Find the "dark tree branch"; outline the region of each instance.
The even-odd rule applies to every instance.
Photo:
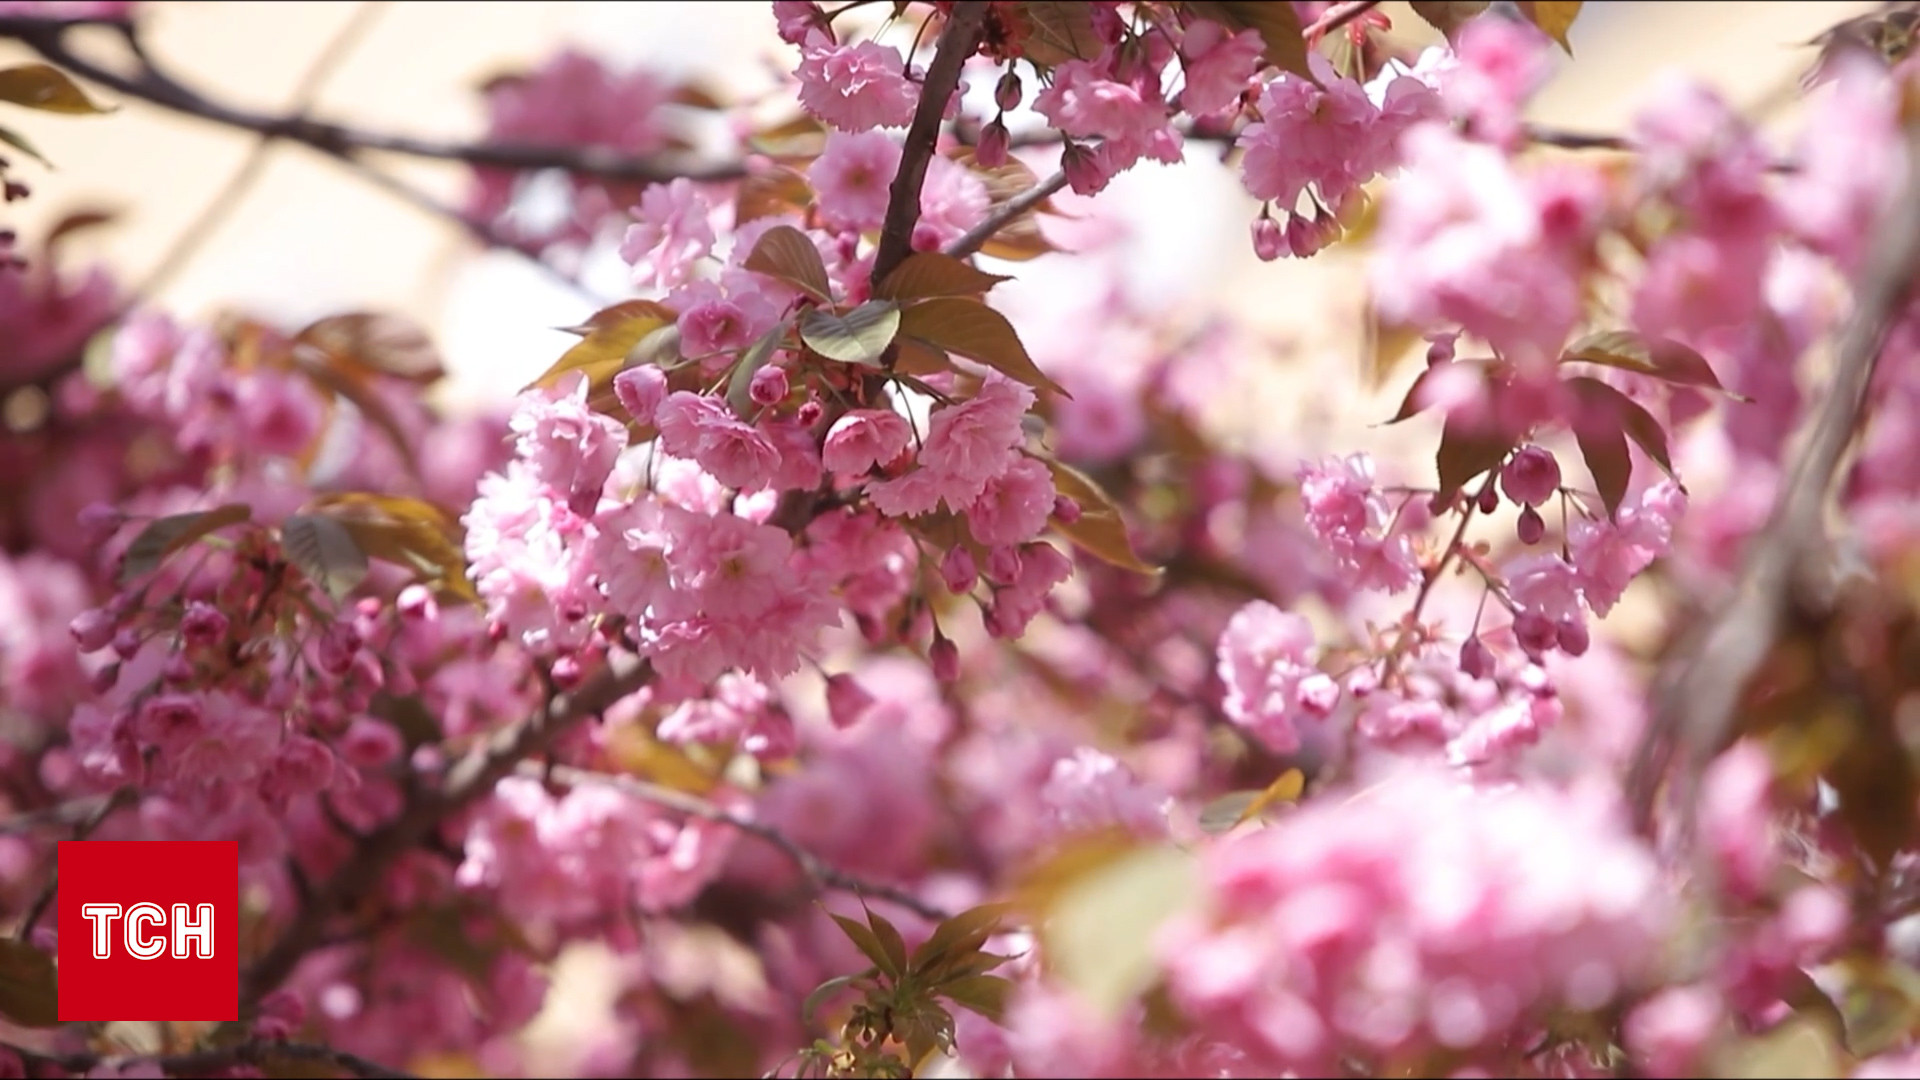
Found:
[[[955,5],[943,31],[921,88],[921,96],[905,138],[900,165],[889,189],[889,201],[870,279],[877,285],[911,253],[912,235],[919,219],[921,195],[928,163],[936,150],[939,133],[965,61],[974,54],[980,43],[987,6],[986,0],[963,0]]]
[[[1793,601],[1822,604],[1818,570],[1827,564],[1824,516],[1832,481],[1862,419],[1867,394],[1888,330],[1908,301],[1920,270],[1920,187],[1906,185],[1885,220],[1858,278],[1853,315],[1836,345],[1836,370],[1808,437],[1776,499],[1767,523],[1753,542],[1730,596],[1683,641],[1656,683],[1654,711],[1627,776],[1627,792],[1640,828],[1650,829],[1654,803],[1676,753],[1681,757],[1678,796],[1683,814],[1691,804],[1695,773],[1736,734],[1736,710],[1743,690],[1773,644]],[[1906,160],[1920,163],[1920,122],[1906,129]]]
[[[229,1047],[166,1055],[118,1055],[87,1053],[53,1053],[34,1051],[11,1045],[0,1044],[20,1056],[28,1066],[53,1067],[68,1073],[86,1073],[103,1066],[116,1070],[138,1065],[154,1065],[167,1074],[189,1076],[221,1072],[240,1065],[266,1068],[291,1062],[329,1067],[351,1077],[411,1080],[409,1074],[330,1047],[306,1044],[253,1041]]]
[[[116,71],[89,60],[68,47],[67,31],[80,24],[73,21],[9,17],[0,19],[0,37],[22,41],[49,62],[118,93],[166,109],[269,138],[302,143],[336,157],[370,151],[461,162],[471,166],[524,170],[559,169],[604,180],[630,182],[662,182],[681,177],[699,180],[728,180],[744,175],[744,163],[736,160],[713,163],[671,163],[652,156],[637,157],[597,147],[558,147],[523,144],[446,142],[372,130],[308,118],[301,109],[291,113],[259,112],[216,101],[182,83],[157,66],[139,45],[137,30],[130,24],[116,24],[139,63],[132,75]]]

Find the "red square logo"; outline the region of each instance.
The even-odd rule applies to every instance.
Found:
[[[238,1020],[238,925],[239,903],[238,846],[236,841],[174,842],[62,841],[58,850],[58,1018],[62,1021],[220,1022]]]

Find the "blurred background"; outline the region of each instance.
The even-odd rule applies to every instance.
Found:
[[[592,305],[511,253],[483,253],[457,224],[407,203],[309,149],[286,144],[269,149],[259,174],[240,191],[229,185],[255,143],[252,136],[98,91],[123,107],[106,118],[9,117],[58,167],[25,166],[35,197],[8,208],[28,244],[51,221],[79,208],[119,210],[117,223],[77,239],[68,259],[104,259],[124,281],[140,281],[174,251],[213,201],[233,203],[157,291],[163,304],[190,319],[233,305],[291,323],[347,309],[382,308],[404,311],[434,330],[454,375],[449,395],[474,404],[501,400],[544,367],[571,339],[549,328],[578,323]],[[478,87],[491,76],[532,66],[569,43],[612,62],[648,66],[746,92],[765,88],[795,61],[774,35],[766,3],[520,3],[162,2],[141,5],[144,35],[155,59],[214,99],[264,110],[288,109],[303,81],[316,80],[311,116],[442,139],[476,139],[485,127]],[[1206,302],[1275,325],[1306,353],[1353,368],[1357,324],[1350,259],[1260,264],[1245,239],[1254,204],[1205,148],[1188,170],[1145,165],[1118,181],[1100,203],[1129,230],[1115,260],[1129,292],[1155,305]],[[1621,132],[1663,68],[1704,78],[1740,105],[1759,108],[1783,97],[1813,56],[1806,40],[1870,3],[1688,3],[1588,2],[1571,36],[1575,56],[1536,103],[1535,120],[1584,131]],[[381,164],[448,205],[459,205],[470,179],[461,165],[396,158]],[[118,43],[105,32],[78,40],[104,63],[121,61]],[[1044,258],[1021,271],[1040,290],[1054,274]],[[1401,2],[1382,5],[1398,28],[1420,25]],[[20,60],[23,48],[0,41],[0,63]],[[1246,415],[1272,417],[1270,403],[1248,400]]]

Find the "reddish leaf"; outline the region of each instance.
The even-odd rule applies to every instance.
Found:
[[[986,273],[961,260],[936,252],[919,252],[909,255],[875,290],[875,297],[901,302],[938,297],[979,297],[1000,283],[1011,279],[1005,276]]]
[[[1571,55],[1569,33],[1583,5],[1583,0],[1518,0],[1516,6],[1525,17]]]
[[[916,304],[901,312],[899,333],[948,352],[969,357],[1029,386],[1071,397],[1036,366],[1008,319],[986,304],[971,299],[943,296]]]
[[[1573,343],[1562,355],[1561,362],[1584,362],[1650,376],[1670,383],[1724,392],[1738,400],[1747,400],[1739,395],[1726,391],[1703,356],[1684,344],[1666,339],[1650,339],[1629,331],[1609,331],[1588,335]]]
[[[189,512],[161,517],[149,523],[134,539],[126,551],[119,571],[118,580],[123,585],[158,568],[169,555],[220,529],[251,520],[251,506],[241,503],[231,503],[205,511]]]
[[[1619,427],[1607,427],[1595,422],[1576,427],[1575,434],[1578,445],[1610,518],[1615,516],[1625,496],[1631,475],[1631,460],[1626,436]]]
[[[1578,377],[1566,381],[1581,402],[1585,422],[1607,428],[1618,429],[1637,445],[1670,477],[1674,475],[1669,449],[1667,433],[1657,418],[1637,402],[1613,387],[1589,377]]]
[[[781,225],[768,230],[759,240],[742,266],[746,269],[773,277],[797,288],[823,303],[832,302],[831,287],[824,262],[813,242],[805,233],[791,226]]]
[[[1196,0],[1185,5],[1194,15],[1220,24],[1234,31],[1254,29],[1263,41],[1265,61],[1281,69],[1310,79],[1303,25],[1291,3],[1278,3],[1271,0]]]
[[[1161,570],[1141,560],[1133,549],[1125,522],[1114,502],[1090,477],[1058,461],[1047,460],[1057,492],[1070,498],[1081,507],[1081,515],[1070,524],[1054,518],[1053,527],[1077,546],[1111,565],[1146,575],[1158,575]]]
[[[445,375],[439,352],[426,332],[412,321],[397,315],[375,312],[357,312],[323,318],[300,331],[295,341],[318,350],[330,363],[356,372],[386,375],[420,385],[431,384]]]
[[[21,940],[6,937],[0,940],[0,1015],[21,1026],[43,1028],[59,1025],[56,968],[52,957]]]
[[[44,63],[34,63],[0,70],[0,100],[38,110],[75,115],[105,114],[115,111],[112,107],[97,105],[65,72]]]
[[[1475,478],[1499,466],[1519,442],[1519,433],[1502,428],[1470,423],[1456,416],[1450,416],[1446,422],[1436,457],[1440,500],[1446,501]]]

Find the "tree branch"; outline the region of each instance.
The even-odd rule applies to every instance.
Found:
[[[889,200],[870,278],[877,285],[911,253],[912,235],[919,219],[921,195],[928,163],[934,154],[947,107],[957,87],[963,64],[979,48],[987,6],[986,0],[963,0],[955,5],[941,36],[924,80],[915,113],[905,137],[900,164],[889,190]]]
[[[963,258],[977,252],[997,235],[1000,230],[1030,211],[1067,185],[1068,181],[1065,172],[1057,172],[996,207],[977,225],[943,249],[943,253],[954,258]]]
[[[75,53],[67,44],[66,33],[79,23],[72,20],[0,17],[0,38],[18,39],[48,61],[118,93],[166,109],[261,136],[301,143],[336,156],[371,151],[466,163],[471,166],[525,170],[558,169],[609,181],[662,182],[681,177],[698,180],[724,180],[744,176],[744,163],[736,160],[714,163],[666,162],[652,156],[637,157],[597,147],[561,147],[508,143],[470,143],[439,141],[371,130],[309,118],[300,111],[288,114],[258,112],[216,101],[163,72],[139,47],[137,33],[132,24],[116,24],[140,64],[131,76],[109,69]]]
[[[243,976],[241,1001],[250,1004],[280,985],[306,955],[325,940],[329,921],[378,884],[379,879],[401,855],[421,844],[449,816],[487,794],[523,760],[548,748],[559,736],[645,686],[652,678],[651,665],[639,660],[624,670],[609,665],[574,694],[551,701],[537,714],[497,732],[447,770],[438,789],[419,793],[397,819],[361,842],[347,862],[317,888],[297,918]]]
[[[729,811],[697,796],[628,776],[609,774],[567,766],[542,766],[524,763],[519,771],[536,778],[549,778],[570,786],[593,784],[608,786],[642,801],[694,818],[731,827],[770,843],[796,865],[817,887],[890,901],[929,919],[940,922],[953,914],[922,900],[910,892],[850,875],[815,855],[774,826]]]
[[[410,1080],[409,1074],[330,1047],[309,1044],[254,1041],[233,1046],[169,1055],[115,1055],[88,1053],[51,1053],[35,1051],[5,1043],[0,1046],[19,1055],[26,1065],[52,1067],[70,1073],[86,1073],[101,1067],[117,1070],[139,1065],[157,1066],[164,1073],[176,1075],[204,1075],[244,1065],[266,1068],[291,1062],[331,1067],[353,1077]]]
[[[1649,830],[1657,792],[1677,751],[1681,755],[1682,807],[1689,806],[1694,773],[1735,734],[1735,711],[1746,684],[1771,647],[1794,598],[1817,599],[1819,588],[1809,571],[1825,547],[1824,513],[1832,480],[1862,418],[1866,398],[1887,332],[1907,301],[1920,274],[1920,187],[1905,185],[1883,223],[1858,279],[1853,316],[1836,345],[1836,371],[1804,444],[1764,526],[1751,548],[1729,598],[1682,642],[1656,684],[1654,713],[1637,749],[1625,784],[1639,827]],[[1909,165],[1920,165],[1920,121],[1906,129],[1906,154]]]

